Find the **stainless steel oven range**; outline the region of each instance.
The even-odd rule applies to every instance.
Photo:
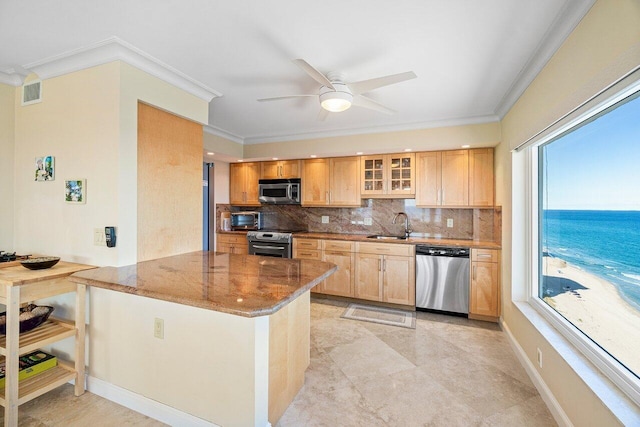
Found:
[[[292,232],[267,231],[261,230],[259,231],[250,231],[247,233],[248,247],[248,255],[258,255],[282,258],[292,258]]]

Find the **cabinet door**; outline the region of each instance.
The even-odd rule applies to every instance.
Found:
[[[467,206],[469,201],[468,194],[469,183],[468,174],[469,163],[468,162],[468,150],[457,150],[453,151],[446,151],[442,152],[441,202],[440,204],[444,206]]]
[[[262,173],[261,175],[263,179],[276,179],[280,178],[280,162],[276,161],[269,161],[265,162],[261,162],[262,169]]]
[[[347,252],[324,251],[323,261],[334,263],[338,266],[338,270],[324,281],[324,293],[334,295],[350,297],[354,297],[354,276],[353,267],[355,254]]]
[[[356,256],[355,293],[355,297],[361,299],[377,301],[382,301],[383,294],[382,277],[382,264],[383,256],[363,253],[358,253]]]
[[[441,161],[442,157],[440,152],[424,152],[416,154],[416,165],[417,169],[415,202],[419,206],[431,206],[440,205],[441,171]]]
[[[245,173],[244,164],[240,164],[232,163],[230,166],[229,185],[230,183],[229,196],[229,200],[231,205],[239,205],[244,204],[245,200],[244,194],[245,192]]]
[[[383,281],[384,285],[383,302],[415,306],[415,265],[414,258],[395,256],[385,256],[383,260]]]
[[[330,169],[329,204],[332,206],[361,206],[359,179],[360,159],[357,157],[342,157],[338,158],[330,158]]]
[[[258,199],[259,193],[258,186],[258,182],[260,178],[261,170],[261,166],[259,162],[255,162],[253,163],[245,163],[245,187],[246,197],[245,204],[250,205],[261,205]]]
[[[388,195],[405,196],[415,195],[415,153],[404,153],[402,154],[392,154],[387,156],[387,185],[386,192]]]
[[[308,159],[303,161],[302,172],[302,195],[301,204],[304,206],[327,206],[329,199],[329,159]]]
[[[280,161],[280,172],[281,178],[301,178],[301,160],[288,160],[286,161]]]
[[[361,192],[362,195],[372,195],[385,194],[386,175],[385,164],[385,156],[380,155],[378,156],[365,156],[361,157],[361,183],[362,181]]]
[[[489,148],[477,149],[469,150],[469,206],[494,206],[494,156],[493,149]]]
[[[482,262],[472,262],[472,271],[470,295],[470,313],[484,316],[499,317],[499,290],[498,263]]]
[[[316,249],[315,241],[305,241],[303,242],[298,242],[294,244],[294,258],[299,259],[303,259],[322,260],[321,250]],[[324,285],[326,280],[321,282],[311,289],[311,292],[316,293],[324,293]],[[314,245],[307,245],[304,243],[313,243]]]

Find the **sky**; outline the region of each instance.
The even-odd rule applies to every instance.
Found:
[[[640,96],[632,100],[577,130],[545,146],[545,180],[547,192],[544,196],[544,209],[628,210],[640,210]]]

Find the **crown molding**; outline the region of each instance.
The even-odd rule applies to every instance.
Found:
[[[24,80],[26,76],[20,74],[12,70],[7,70],[7,72],[0,72],[0,83],[1,83],[17,87],[22,85]]]
[[[502,119],[514,105],[556,52],[594,4],[596,0],[568,0],[564,5],[562,11],[557,16],[535,51],[518,75],[498,105],[495,112],[498,117]]]
[[[224,130],[218,127],[210,125],[204,125],[203,128],[205,132],[227,139],[236,143],[244,144],[244,139],[240,136]]]
[[[410,131],[423,129],[444,127],[468,125],[491,123],[501,120],[497,115],[484,115],[472,117],[449,119],[425,122],[417,122],[405,124],[373,127],[346,129],[340,129],[328,131],[312,132],[308,132],[293,134],[285,134],[269,136],[262,136],[248,137],[244,138],[244,144],[249,145],[265,143],[281,142],[320,138],[326,138],[366,134],[372,134],[392,132]]]
[[[119,60],[177,87],[209,103],[213,98],[222,96],[221,94],[130,44],[114,36],[88,46],[65,52],[43,60],[24,65],[24,68],[37,74],[43,80]]]

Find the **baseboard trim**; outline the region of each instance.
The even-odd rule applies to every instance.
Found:
[[[520,345],[512,334],[508,326],[501,319],[500,324],[502,329],[506,334],[513,349],[518,359],[535,386],[552,415],[560,427],[574,427],[574,426],[551,391],[542,378],[531,361],[526,355],[525,351]]]
[[[92,393],[147,416],[172,426],[215,427],[218,425],[209,422],[156,401],[96,378],[89,376],[87,378],[87,390]]]

